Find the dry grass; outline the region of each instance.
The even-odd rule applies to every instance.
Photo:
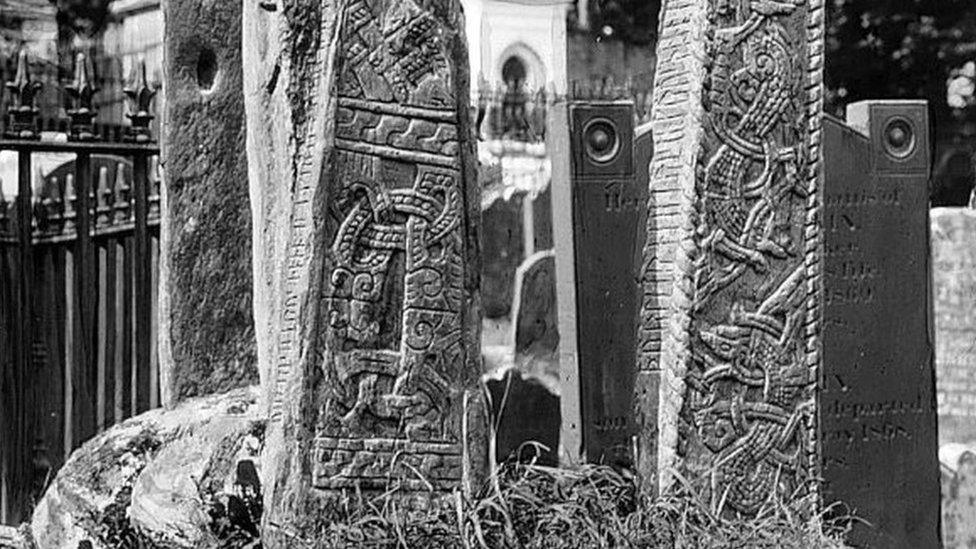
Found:
[[[492,467],[486,485],[470,500],[457,493],[441,498],[440,505],[421,511],[406,508],[407,499],[393,487],[385,494],[349,494],[318,515],[313,525],[304,525],[303,531],[314,535],[294,536],[292,546],[313,548],[468,549],[583,549],[597,548],[670,549],[766,548],[771,549],[845,548],[846,521],[810,520],[791,505],[771,500],[755,518],[732,518],[700,497],[691,483],[682,480],[677,488],[661,498],[643,494],[634,475],[605,466],[587,465],[574,470],[531,464],[508,463]],[[497,419],[489,428],[489,455],[494,455]],[[500,408],[505,408],[506,389]]]
[[[663,497],[649,497],[641,493],[635,478],[626,472],[595,465],[569,469],[510,463],[493,469],[484,488],[470,500],[455,492],[440,498],[438,506],[420,511],[406,508],[409,498],[392,487],[387,493],[352,493],[309,516],[290,546],[301,548],[479,549],[706,548],[843,548],[843,529],[824,521],[806,519],[791,506],[771,501],[756,518],[733,519],[706,503],[688,482],[679,483],[679,489]],[[260,496],[257,491],[233,505],[233,499],[211,509],[211,529],[220,547],[242,549],[260,547],[258,527],[261,521]],[[165,548],[132,528],[124,511],[128,504],[128,491],[101,517],[98,539],[108,547]]]
[[[634,478],[606,467],[588,466],[575,470],[512,464],[500,467],[480,495],[467,502],[457,493],[443,507],[421,512],[404,510],[393,492],[369,499],[360,493],[338,508],[328,524],[322,524],[316,537],[305,541],[308,547],[422,548],[427,549],[450,548],[476,549],[519,548],[530,549],[651,548],[842,548],[843,529],[804,519],[787,505],[771,505],[755,519],[736,519],[720,516],[687,489],[659,499],[641,496]]]

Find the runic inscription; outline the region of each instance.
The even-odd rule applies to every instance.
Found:
[[[644,302],[641,325],[641,376],[660,375],[658,468],[665,486],[673,455],[679,457],[680,469],[704,479],[714,501],[724,501],[725,509],[748,515],[757,513],[771,497],[789,498],[812,491],[815,474],[816,383],[819,364],[819,184],[823,5],[821,0],[764,1],[756,0],[670,1],[666,4],[655,105],[655,156],[651,166],[651,208],[644,271]],[[696,83],[694,65],[701,57],[694,42],[704,39],[704,80]]]
[[[468,67],[460,5],[457,0],[279,0],[274,10],[260,2],[244,2],[242,42],[249,173],[254,233],[255,323],[263,398],[269,416],[262,459],[262,542],[267,547],[292,547],[302,539],[312,540],[345,501],[362,502],[394,497],[398,508],[441,506],[456,488],[468,492],[481,482],[488,454],[484,438],[487,416],[480,383],[476,158],[469,114]]]
[[[315,432],[312,482],[317,489],[386,488],[394,474],[406,488],[447,490],[457,487],[462,479],[462,388],[471,379],[466,351],[464,213],[463,170],[460,155],[458,109],[449,64],[448,30],[435,12],[412,1],[355,0],[347,6],[341,28],[337,86],[339,91],[335,125],[335,167],[326,241],[331,244],[324,269],[320,304],[318,346],[323,377],[320,385],[321,405]]]

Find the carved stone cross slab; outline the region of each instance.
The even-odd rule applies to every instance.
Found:
[[[262,383],[271,419],[264,456],[265,528],[274,546],[287,546],[292,536],[302,535],[345,490],[376,494],[397,487],[412,504],[426,505],[478,479],[485,457],[478,340],[477,239],[478,202],[469,116],[467,61],[460,10],[456,0],[293,0],[278,4],[253,2],[246,6],[244,47],[250,171],[255,220],[258,326]]]
[[[636,408],[641,425],[639,465],[646,481],[668,486],[674,468],[701,485],[715,507],[745,515],[756,514],[766,502],[816,494],[816,385],[820,362],[821,201],[820,196],[823,41],[823,0],[666,0],[663,10],[653,114],[654,156],[650,169],[650,211],[644,261]]]

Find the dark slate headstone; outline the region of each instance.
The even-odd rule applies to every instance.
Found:
[[[953,444],[945,447],[940,451],[943,469],[942,510],[943,530],[943,549],[968,549],[976,546],[976,448]]]
[[[533,231],[534,243],[534,251],[540,251],[554,248],[553,233],[552,195],[550,182],[543,191],[538,193],[532,202],[534,227]]]
[[[976,210],[965,208],[939,208],[932,211],[933,276],[935,302],[936,362],[939,414],[939,436],[942,443],[957,442],[976,443]]]
[[[557,318],[554,253],[550,250],[536,253],[528,258],[519,268],[516,273],[515,308],[513,312],[515,336],[515,354],[529,354],[537,356],[546,356],[556,352],[559,342]]]
[[[931,322],[928,197],[928,126],[925,102],[872,102],[853,105],[848,112],[848,122],[859,131],[831,119],[825,125],[825,195],[824,364],[821,409],[824,504],[839,503],[865,522],[855,521],[850,541],[858,547],[899,548],[939,548],[940,491]]]
[[[525,377],[517,370],[510,368],[501,379],[489,379],[486,384],[491,398],[492,421],[496,428],[496,440],[495,459],[499,462],[510,460],[524,462],[534,460],[541,465],[556,465],[559,445],[560,413],[559,397],[553,394],[539,381]]]
[[[637,346],[636,320],[638,312],[640,253],[642,249],[647,199],[647,168],[651,151],[650,134],[645,132],[637,139],[633,125],[633,103],[593,102],[570,106],[570,126],[572,157],[573,232],[575,241],[576,309],[583,444],[587,461],[627,466],[632,463],[632,437],[636,431],[632,405]]]
[[[485,317],[492,319],[506,317],[511,313],[515,276],[515,272],[524,257],[523,217],[521,211],[524,193],[506,199],[498,198],[482,213],[482,304]]]

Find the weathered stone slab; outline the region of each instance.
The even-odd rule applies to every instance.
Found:
[[[262,544],[268,547],[291,546],[296,535],[313,535],[316,525],[327,519],[329,503],[356,489],[377,494],[396,487],[413,504],[426,505],[478,481],[485,464],[484,427],[486,415],[479,387],[478,222],[480,214],[469,111],[467,63],[460,9],[457,1],[371,0],[312,3],[294,2],[245,4],[244,52],[250,182],[255,213],[257,292],[266,294],[256,301],[259,349],[260,368],[270,419],[262,475],[266,499]]]
[[[940,449],[940,460],[942,464],[942,549],[962,549],[976,546],[976,449],[959,444],[949,444]]]
[[[534,244],[533,248],[535,252],[553,249],[554,245],[552,204],[552,187],[551,182],[543,190],[534,195],[531,201],[533,227],[532,236]]]
[[[248,196],[241,58],[241,3],[212,0],[167,0],[163,2],[165,29],[165,119],[163,124],[164,198],[160,283],[160,367],[162,403],[171,404],[191,396],[205,395],[258,382],[252,303],[251,218]]]
[[[29,534],[29,529],[26,525],[22,525],[19,529],[9,526],[0,526],[0,546],[12,549],[32,549],[34,547]]]
[[[856,546],[918,548],[939,546],[939,475],[931,326],[928,197],[929,161],[927,106],[924,102],[877,102],[856,103],[848,108],[848,126],[831,119],[825,126],[824,214],[825,244],[824,364],[820,414],[824,504],[840,503],[871,525],[856,522],[850,539]]]
[[[817,472],[816,385],[820,368],[820,189],[824,2],[780,2],[668,0],[663,7],[652,117],[654,156],[650,166],[650,207],[643,263],[636,406],[640,428],[638,467],[646,483],[669,487],[674,466],[716,506],[743,515],[755,515],[772,499],[815,501]]]
[[[938,392],[939,438],[942,443],[956,442],[976,443],[976,210],[965,208],[939,208],[932,210],[932,240],[937,388]]]
[[[516,355],[523,354],[546,356],[553,354],[558,350],[559,340],[556,299],[555,264],[555,253],[551,250],[536,253],[529,257],[518,268],[515,275],[515,284],[513,314],[513,324],[515,351]]]
[[[508,197],[503,196],[493,201],[491,205],[482,212],[483,231],[482,236],[482,288],[483,310],[486,318],[494,319],[507,317],[512,313],[513,293],[515,282],[515,271],[525,258],[522,211],[526,195],[521,193]]]
[[[515,271],[527,258],[538,252],[553,249],[553,237],[551,195],[550,186],[546,185],[543,190],[506,188],[509,192],[488,192],[491,202],[482,209],[482,299],[484,316],[488,319],[509,318],[512,312]]]
[[[499,463],[510,460],[553,466],[558,464],[559,433],[560,427],[559,396],[555,395],[540,381],[524,375],[516,367],[508,370],[498,379],[487,379],[486,386],[491,398],[492,422],[496,426],[494,459]]]

